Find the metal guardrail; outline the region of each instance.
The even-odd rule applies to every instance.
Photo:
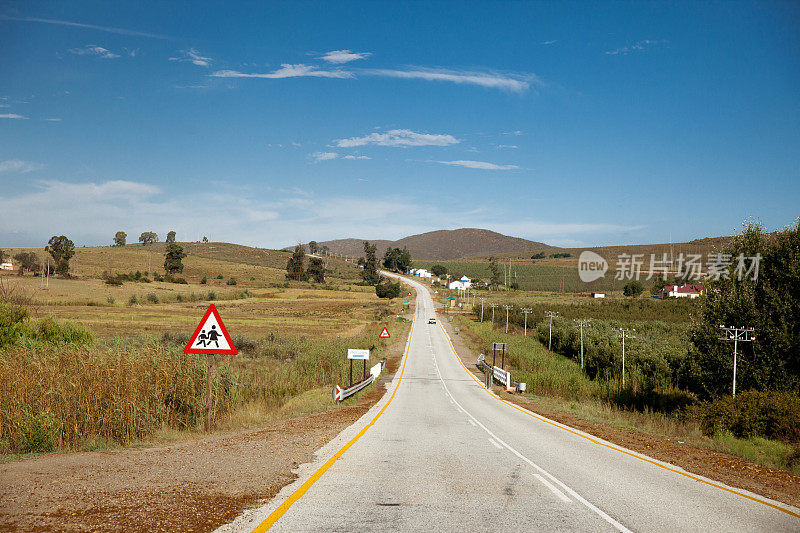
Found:
[[[526,390],[526,383],[523,383],[512,381],[510,372],[498,367],[489,366],[485,361],[485,357],[484,354],[479,354],[477,362],[477,366],[485,373],[490,373],[496,381],[507,387],[515,387],[517,391],[522,392]]]
[[[376,365],[372,369],[369,377],[362,381],[353,385],[352,387],[343,390],[337,383],[332,392],[334,401],[341,401],[353,395],[371,384],[377,377],[383,369],[386,362],[382,360]],[[380,371],[375,372],[377,366],[380,366]]]

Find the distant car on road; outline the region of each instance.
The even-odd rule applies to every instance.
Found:
[[[432,318],[429,318],[428,323],[429,324],[436,324],[436,320],[433,316]]]

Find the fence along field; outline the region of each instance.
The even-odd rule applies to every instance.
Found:
[[[387,317],[401,311],[400,301],[378,301],[373,288],[357,286],[356,268],[340,260],[329,261],[334,274],[328,284],[284,283],[285,270],[250,263],[268,262],[260,249],[250,257],[239,247],[235,250],[247,263],[240,263],[236,254],[214,258],[187,256],[187,284],[126,282],[120,287],[107,285],[97,277],[110,254],[122,252],[111,260],[127,269],[140,268],[145,253],[153,253],[150,275],[162,257],[147,247],[136,249],[78,249],[79,278],[50,280],[50,290],[42,290],[40,277],[0,276],[0,345],[0,453],[21,453],[120,445],[175,431],[195,430],[203,424],[206,358],[182,354],[182,347],[211,300],[215,302],[240,351],[240,356],[219,357],[215,376],[214,419],[217,426],[236,427],[259,423],[271,417],[334,408],[329,386],[344,379],[348,368],[345,349],[355,347],[373,348],[372,359],[384,357],[387,351],[375,340],[382,327],[388,325],[394,334],[390,343],[402,337],[406,320]],[[284,263],[289,254],[269,251]],[[222,285],[236,275],[237,286]]]

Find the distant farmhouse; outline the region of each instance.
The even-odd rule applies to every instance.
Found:
[[[10,262],[4,262],[0,264],[0,270],[13,270],[13,266],[12,262],[8,261]]]
[[[420,268],[418,269],[412,269],[408,272],[411,274],[422,278],[432,278],[432,276],[431,272],[430,272],[425,269]]]
[[[704,286],[701,284],[686,284],[681,286],[673,285],[666,285],[661,291],[661,298],[664,299],[670,297],[695,299],[703,294]]]
[[[465,290],[471,288],[472,284],[471,280],[468,277],[464,276],[459,280],[453,281],[448,284],[448,288],[451,289]]]

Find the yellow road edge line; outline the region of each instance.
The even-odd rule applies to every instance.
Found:
[[[491,396],[503,403],[535,419],[549,424],[599,445],[627,455],[646,462],[666,470],[730,493],[770,507],[800,519],[800,515],[782,507],[723,486],[688,473],[664,465],[658,462],[617,447],[601,442],[590,436],[581,433],[565,425],[550,420],[499,397],[485,387],[466,367],[459,357],[449,336],[443,326],[439,324],[447,339],[456,358],[467,373],[484,390]]]
[[[398,389],[403,376],[410,349],[411,341],[416,320],[416,314],[415,314],[409,335],[408,341],[404,355],[403,363],[398,381],[392,394],[387,402],[371,421],[352,439],[338,451],[306,481],[297,489],[293,492],[291,496],[277,508],[262,522],[253,530],[253,533],[261,533],[266,531],[289,510],[292,505],[303,496],[306,492],[356,441],[358,441],[366,432],[378,419],[383,413],[392,401]]]

